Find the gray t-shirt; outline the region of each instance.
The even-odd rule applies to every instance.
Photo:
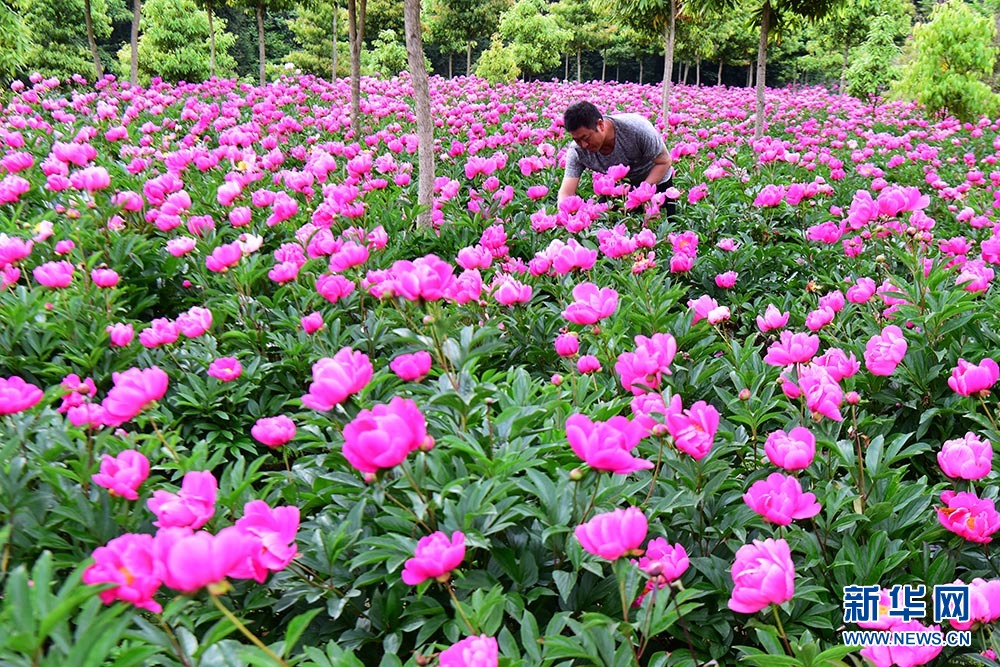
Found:
[[[653,159],[666,149],[662,136],[653,126],[648,119],[638,114],[620,114],[604,117],[613,123],[615,131],[615,142],[613,151],[608,155],[588,151],[571,142],[565,157],[566,167],[566,175],[573,178],[580,178],[585,167],[600,173],[606,173],[611,166],[622,164],[631,167],[626,180],[634,186],[643,182],[654,166]],[[659,182],[666,182],[672,175],[672,169]]]

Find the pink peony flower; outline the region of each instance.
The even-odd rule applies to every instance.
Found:
[[[577,361],[577,369],[580,374],[588,374],[602,370],[600,363],[596,356],[590,355],[581,355]]]
[[[822,355],[814,360],[814,364],[825,368],[833,381],[838,382],[843,379],[851,377],[857,373],[860,369],[860,364],[857,360],[853,352],[848,355],[838,348],[830,348]]]
[[[302,317],[300,321],[303,330],[308,336],[323,328],[324,324],[323,318],[321,312],[315,311]]]
[[[343,276],[338,274],[323,274],[316,279],[315,287],[317,292],[331,303],[336,303],[353,292],[356,286],[354,282]]]
[[[402,462],[409,453],[417,449],[427,450],[433,446],[433,440],[427,433],[425,420],[414,401],[396,396],[387,404],[377,404],[370,410],[361,410],[353,420],[344,426],[344,439],[343,454],[350,464],[362,473],[376,474],[380,469],[392,468]]]
[[[798,363],[808,363],[816,353],[820,342],[818,336],[804,333],[793,333],[789,331],[782,331],[779,339],[770,346],[764,358],[765,363],[774,366],[786,366]]]
[[[738,277],[738,273],[733,271],[729,271],[715,276],[715,282],[718,287],[725,289],[729,289],[735,286]]]
[[[446,582],[450,577],[450,573],[460,565],[465,556],[465,535],[459,531],[454,531],[450,538],[444,532],[438,531],[420,539],[414,551],[414,556],[406,561],[401,577],[404,582],[409,585],[417,585],[432,578],[440,582]]]
[[[194,532],[186,528],[171,528],[159,530],[154,541],[154,551],[157,561],[157,570],[164,584],[179,591],[190,593],[210,585],[224,581],[233,569],[240,567],[250,556],[253,550],[259,548],[259,540],[233,525],[213,535],[205,531]]]
[[[390,362],[390,369],[398,376],[405,381],[410,381],[419,382],[428,375],[432,365],[432,360],[431,355],[427,352],[422,350],[414,353],[399,355]]]
[[[941,653],[943,646],[933,646],[933,642],[929,641],[919,646],[868,646],[861,649],[860,655],[868,660],[876,667],[892,667],[893,665],[911,667],[928,663]],[[925,626],[917,620],[896,623],[892,627],[892,631],[897,632],[915,633],[940,632],[940,626]]]
[[[958,492],[948,490],[941,493],[941,499],[945,506],[936,508],[939,522],[949,530],[972,542],[987,543],[992,540],[991,535],[1000,528],[1000,515],[996,511],[993,499],[979,499],[973,492]]]
[[[835,313],[832,308],[826,306],[822,306],[806,314],[805,326],[811,331],[815,332],[821,329],[832,321],[835,317]]]
[[[687,301],[687,306],[695,312],[691,323],[694,324],[701,320],[709,317],[711,313],[720,307],[716,300],[707,295],[703,295],[697,299]]]
[[[102,288],[110,288],[115,287],[118,283],[120,278],[117,272],[109,268],[96,268],[91,273],[91,279],[95,286]]]
[[[813,493],[803,493],[800,484],[796,478],[776,472],[769,475],[766,479],[755,482],[743,496],[744,501],[755,512],[763,517],[765,521],[779,525],[789,525],[793,520],[811,518],[820,512],[821,508]]]
[[[92,480],[95,484],[109,490],[112,495],[134,500],[138,499],[137,489],[148,477],[150,468],[148,459],[139,451],[131,450],[124,450],[116,458],[107,454],[103,455],[99,473],[93,475]]]
[[[34,268],[33,275],[36,281],[43,286],[53,288],[64,288],[69,286],[72,281],[74,270],[73,264],[68,261],[53,261],[42,264]]]
[[[563,317],[573,323],[583,325],[590,325],[610,316],[615,312],[618,304],[618,292],[611,288],[599,288],[593,283],[585,282],[575,286],[572,293],[575,300],[562,313]]]
[[[151,322],[149,327],[140,332],[139,337],[140,343],[145,347],[151,349],[170,344],[175,342],[180,334],[179,326],[174,322],[165,318],[156,318]]]
[[[855,303],[866,303],[876,292],[877,287],[874,281],[870,278],[865,277],[857,280],[847,291],[846,297],[848,302]]]
[[[980,578],[975,578],[968,584],[969,592],[969,605],[970,619],[966,623],[951,619],[951,626],[958,630],[968,630],[978,623],[987,624],[996,621],[1000,616],[1000,579],[984,580]],[[962,580],[955,580],[954,585],[963,585]]]
[[[212,361],[208,369],[208,375],[217,379],[223,382],[229,382],[238,379],[242,373],[242,367],[238,359],[234,357],[222,357]]]
[[[201,528],[214,515],[217,490],[217,481],[210,471],[193,471],[185,474],[182,481],[181,489],[176,494],[158,489],[147,502],[147,507],[158,517],[154,525],[161,528],[169,528],[176,527],[196,529]]]
[[[799,369],[798,387],[805,399],[807,407],[813,414],[815,419],[818,414],[837,421],[843,420],[839,408],[843,401],[843,392],[841,388],[832,378],[826,368],[812,363]]]
[[[403,260],[398,260],[392,265],[393,285],[395,294],[407,300],[414,301],[421,299],[428,301],[440,300],[445,296],[455,280],[454,267],[450,264],[431,254],[413,261]]]
[[[305,406],[320,411],[330,410],[336,405],[341,403],[350,396],[359,392],[369,383],[373,374],[372,364],[364,353],[344,347],[335,354],[333,358],[322,358],[312,366],[313,381],[310,385],[309,392],[302,397],[302,401]]]
[[[275,448],[286,444],[296,436],[296,427],[294,422],[288,417],[284,415],[259,418],[251,429],[251,434],[253,438],[269,447]]]
[[[949,477],[971,480],[980,479],[987,476],[992,470],[992,460],[993,450],[991,442],[982,440],[975,433],[967,432],[964,437],[945,441],[937,457],[938,463],[945,475]]]
[[[907,343],[900,328],[895,325],[888,325],[882,330],[881,334],[874,336],[867,342],[864,356],[866,368],[874,375],[881,376],[891,375],[902,360],[907,350]]]
[[[161,586],[161,580],[156,571],[156,560],[154,554],[154,539],[152,535],[124,534],[97,548],[92,555],[94,562],[83,573],[82,580],[86,585],[115,584],[112,588],[102,591],[98,595],[104,604],[110,604],[115,601],[120,600],[155,613],[160,613],[163,607],[152,598]]]
[[[145,409],[165,395],[169,379],[166,373],[156,366],[145,369],[132,368],[120,373],[113,373],[114,386],[110,389],[102,404],[105,415],[105,424],[111,426],[119,426],[139,415]]]
[[[197,306],[194,306],[184,313],[181,313],[177,318],[176,322],[179,330],[188,338],[196,338],[204,334],[211,328],[213,321],[212,313],[209,309]]]
[[[769,538],[765,540],[754,540],[752,544],[744,545],[737,551],[731,574],[735,587],[727,606],[732,610],[739,613],[754,613],[772,604],[780,604],[791,599],[794,595],[795,568],[791,558],[789,545],[785,540]]]
[[[1000,376],[1000,367],[992,358],[984,358],[978,366],[960,358],[957,365],[948,380],[949,387],[958,394],[965,396],[969,396],[979,392],[989,390],[997,381]]]
[[[636,563],[640,570],[654,577],[660,577],[668,583],[679,579],[689,567],[690,563],[687,552],[681,544],[671,545],[663,537],[651,539],[647,546],[645,553]]]
[[[497,667],[499,661],[497,639],[484,635],[468,637],[454,644],[439,654],[438,658],[440,667]]]
[[[789,317],[789,312],[782,313],[779,309],[772,304],[768,304],[763,315],[756,318],[758,329],[765,334],[769,331],[783,328],[787,324]]]
[[[720,419],[719,414],[715,408],[704,401],[698,401],[687,410],[683,410],[679,395],[672,400],[670,408],[666,416],[666,426],[678,450],[685,452],[697,460],[704,458],[711,449]]]
[[[237,264],[243,256],[243,250],[238,242],[234,242],[216,247],[206,259],[206,266],[210,271],[218,273],[225,272],[230,268]]]
[[[574,332],[560,334],[555,338],[554,345],[556,351],[559,356],[568,358],[576,356],[579,350],[579,336]]]
[[[492,288],[492,295],[495,300],[502,305],[511,306],[517,303],[527,303],[531,298],[533,290],[530,285],[524,284],[512,277],[508,276],[498,276]]]
[[[132,324],[122,323],[107,324],[106,331],[109,334],[111,347],[127,347],[131,342],[134,335],[134,329]]]
[[[252,578],[261,584],[265,580],[268,572],[275,572],[283,570],[297,554],[295,539],[299,527],[300,515],[298,507],[288,506],[270,507],[263,500],[253,500],[244,505],[244,515],[236,521],[235,527],[246,535],[254,537],[258,543],[249,552],[248,558],[240,565],[235,566],[229,570],[228,575],[237,578]]]
[[[793,428],[786,434],[784,430],[778,430],[768,435],[764,447],[766,456],[771,463],[787,471],[793,471],[805,469],[812,463],[816,450],[815,436],[807,428],[799,426]]]
[[[635,458],[630,453],[643,437],[644,429],[639,423],[630,421],[623,416],[615,416],[605,422],[595,422],[585,415],[576,413],[566,419],[566,436],[574,453],[593,469],[625,475],[638,470],[651,469],[655,466],[651,461]]]
[[[575,527],[574,533],[584,549],[588,552],[601,558],[612,561],[625,556],[638,556],[642,554],[641,545],[645,539],[648,529],[648,519],[636,506],[595,515],[588,521]]]
[[[88,167],[75,171],[70,177],[70,182],[73,187],[78,190],[84,190],[92,192],[110,187],[110,175],[104,167],[97,166],[95,167]]]
[[[35,405],[42,399],[44,392],[36,386],[25,381],[18,375],[7,378],[0,377],[0,415],[14,414],[29,409]]]

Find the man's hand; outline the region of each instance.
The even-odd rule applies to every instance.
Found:
[[[644,180],[646,182],[655,186],[659,184],[671,168],[672,162],[669,152],[664,150],[652,161],[654,165],[650,172]]]
[[[580,178],[578,177],[571,177],[567,175],[564,178],[560,186],[557,198],[557,203],[562,201],[567,198],[576,195]]]

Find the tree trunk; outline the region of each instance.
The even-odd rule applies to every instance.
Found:
[[[720,60],[717,72],[717,86],[721,86],[722,84],[723,64],[722,60]]]
[[[564,55],[564,81],[568,81],[569,65],[569,55],[568,50]]]
[[[266,62],[265,41],[263,17],[263,0],[257,0],[256,9],[256,14],[258,34],[259,77],[259,83],[262,87],[266,82],[266,75],[265,70]]]
[[[641,85],[643,81],[643,58],[639,57],[639,78],[638,83]]]
[[[466,43],[466,77],[471,76],[471,63],[472,41]]]
[[[448,69],[448,75],[449,79],[453,77],[453,58],[454,54],[449,52]]]
[[[414,100],[419,140],[418,147],[418,205],[421,210],[417,217],[417,225],[431,227],[431,211],[433,203],[434,169],[434,123],[431,112],[428,77],[426,69],[422,41],[420,17],[421,0],[404,0],[404,12],[405,36],[408,63],[414,92]]]
[[[676,0],[670,0],[669,5],[669,17],[668,24],[665,30],[664,80],[663,85],[661,114],[665,122],[669,114],[674,51],[676,20]]]
[[[210,77],[214,77],[216,74],[216,43],[213,19],[213,3],[209,1],[206,5],[206,10],[208,18],[210,50]]]
[[[577,82],[582,82],[581,69],[581,50],[582,49],[578,48],[576,54],[576,58]]]
[[[680,81],[687,86],[688,80],[690,69],[690,64],[686,60],[683,64],[683,75]]]
[[[130,84],[134,87],[138,85],[138,37],[141,15],[141,0],[133,0],[133,15],[130,38],[131,55],[130,70]]]
[[[849,49],[848,45],[845,43],[842,56],[842,62],[840,80],[840,94],[842,98],[846,93],[846,72],[848,67]]]
[[[696,77],[695,83],[696,87],[701,85],[700,80],[700,64],[701,60],[700,57],[696,57],[695,64],[695,79]]]
[[[756,112],[754,136],[755,140],[762,138],[764,126],[765,101],[767,42],[771,20],[771,9],[770,0],[765,0],[762,7],[761,18],[760,37],[758,49],[756,81]]]
[[[606,70],[607,66],[606,53],[606,49],[602,49],[602,71],[601,78],[603,82],[606,78]]]
[[[351,104],[351,127],[354,141],[360,141],[361,131],[360,90],[361,48],[364,35],[364,22],[366,10],[366,0],[348,0],[348,5],[351,80],[350,84]]]
[[[332,77],[331,81],[337,81],[338,51],[338,40],[337,25],[339,10],[338,4],[334,3],[333,8],[332,35]]]
[[[94,32],[92,19],[91,4],[91,0],[84,0],[84,16],[88,41],[92,56],[95,69],[96,80],[102,79],[104,75],[103,68],[101,63]]]
[[[748,64],[747,72],[747,76],[746,87],[753,87],[753,64],[752,62]]]

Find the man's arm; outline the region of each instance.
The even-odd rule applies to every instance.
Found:
[[[652,160],[653,166],[650,172],[644,180],[647,184],[658,185],[671,168],[672,162],[669,152],[665,148]]]
[[[568,174],[565,174],[558,192],[557,203],[562,201],[567,198],[577,194],[578,185],[580,178],[578,177],[573,177]]]

